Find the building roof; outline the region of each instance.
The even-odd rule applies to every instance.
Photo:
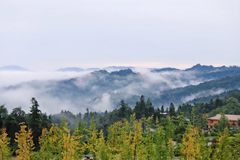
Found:
[[[238,121],[239,118],[240,120],[240,115],[231,115],[225,114],[225,115],[228,119],[229,120],[234,121]],[[208,118],[210,120],[220,120],[221,116],[221,114],[217,114],[216,116]]]

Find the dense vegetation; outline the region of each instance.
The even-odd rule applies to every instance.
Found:
[[[99,113],[87,110],[84,114],[79,113],[75,115],[69,111],[63,111],[56,115],[48,115],[40,111],[38,101],[34,98],[31,99],[31,104],[30,113],[26,114],[20,107],[16,108],[9,114],[4,105],[0,106],[0,125],[2,132],[0,139],[0,152],[1,160],[14,154],[20,159],[78,159],[84,155],[90,154],[96,159],[172,159],[175,157],[181,157],[184,159],[227,159],[236,159],[240,158],[239,150],[240,136],[240,132],[232,129],[224,114],[240,114],[240,94],[233,93],[224,99],[217,98],[207,103],[182,104],[176,111],[173,103],[165,110],[163,106],[160,108],[154,108],[150,100],[145,101],[144,96],[141,96],[140,99],[132,109],[123,99],[120,103],[120,107],[110,112]],[[214,115],[217,113],[222,113],[222,117],[219,124],[214,125],[210,134],[206,133],[202,134],[202,129],[207,129],[207,119],[208,115]],[[208,142],[214,142],[209,147]],[[185,119],[190,119],[189,123]]]

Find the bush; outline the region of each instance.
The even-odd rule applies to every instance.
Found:
[[[218,133],[213,131],[213,132],[210,133],[211,136],[218,136],[219,134]]]
[[[205,132],[204,135],[204,137],[208,137],[209,136],[208,132]]]

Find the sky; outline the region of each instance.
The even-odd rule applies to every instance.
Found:
[[[65,67],[78,67],[82,68],[114,66],[155,67],[167,67],[186,68],[198,63],[217,66],[224,65],[240,65],[240,0],[203,0],[199,1],[187,0],[67,0],[0,0],[0,66],[13,65],[19,65],[30,70],[43,71],[54,70]]]

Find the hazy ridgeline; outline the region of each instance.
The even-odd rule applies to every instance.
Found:
[[[94,71],[89,70],[77,72],[46,72],[0,71],[0,104],[4,104],[8,110],[21,106],[25,112],[29,112],[29,99],[35,97],[41,106],[41,111],[50,114],[55,114],[62,110],[68,110],[74,113],[84,113],[88,107],[89,111],[103,112],[106,110],[111,111],[119,107],[119,103],[122,99],[133,108],[135,104],[143,94],[147,100],[149,98],[155,107],[168,106],[172,102],[177,105],[199,98],[210,96],[218,95],[224,92],[240,88],[240,68],[235,66],[229,67],[221,66],[223,67],[204,66],[198,64],[188,69],[182,70],[171,68],[156,69],[142,68],[134,68],[115,71],[100,70]],[[199,102],[207,102],[211,99],[206,100]]]

